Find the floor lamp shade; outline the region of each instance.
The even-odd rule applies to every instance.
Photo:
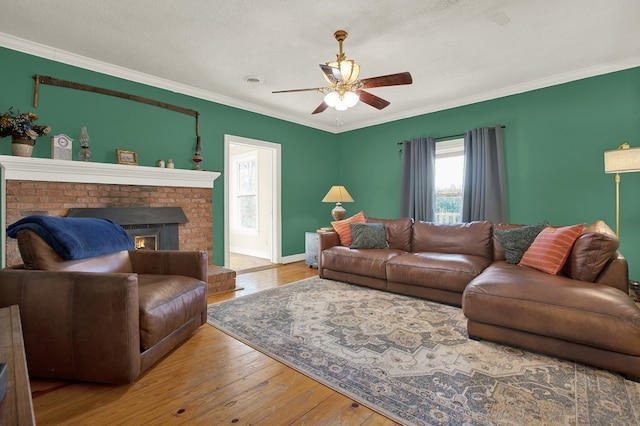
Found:
[[[626,143],[621,145],[617,150],[604,151],[604,159],[605,173],[615,173],[616,195],[616,233],[619,238],[619,217],[620,205],[619,201],[620,197],[619,193],[620,173],[635,172],[640,172],[640,148],[630,148],[628,144]]]
[[[605,172],[608,173],[640,172],[640,148],[621,148],[604,152]]]
[[[331,211],[332,216],[336,221],[344,219],[346,214],[346,210],[342,206],[341,202],[353,202],[353,199],[344,186],[332,186],[328,192],[322,200],[322,202],[335,202],[336,206]]]

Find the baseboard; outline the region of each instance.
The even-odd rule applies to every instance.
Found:
[[[291,255],[289,256],[285,256],[281,258],[281,263],[284,264],[292,263],[305,260],[306,256],[303,252],[302,254]]]

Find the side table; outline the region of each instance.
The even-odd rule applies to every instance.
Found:
[[[311,268],[318,268],[318,260],[319,240],[317,232],[305,232],[305,263]]]

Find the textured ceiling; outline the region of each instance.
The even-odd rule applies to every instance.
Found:
[[[0,45],[137,80],[151,82],[162,87],[333,132],[352,129],[640,65],[640,0],[397,0],[391,1],[345,0],[226,0],[104,0],[100,2],[83,0],[0,0]],[[332,109],[312,116],[311,112],[323,101],[320,92],[271,94],[275,90],[319,87],[325,83],[318,64],[334,60],[339,47],[332,34],[340,28],[350,33],[343,46],[348,58],[360,63],[362,78],[408,71],[413,75],[413,85],[371,89],[370,92],[392,103],[381,111],[361,103],[340,115]],[[246,76],[258,76],[263,82],[253,87],[242,79]]]

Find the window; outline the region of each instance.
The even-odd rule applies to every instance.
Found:
[[[258,231],[258,185],[257,154],[255,151],[238,157],[234,161],[234,166],[237,172],[237,179],[233,186],[234,191],[234,195],[237,201],[237,207],[233,213],[233,222],[234,228],[243,231]]]
[[[436,223],[441,223],[445,224],[461,222],[462,191],[463,181],[464,157],[464,139],[457,139],[436,143],[435,191],[434,219]]]

